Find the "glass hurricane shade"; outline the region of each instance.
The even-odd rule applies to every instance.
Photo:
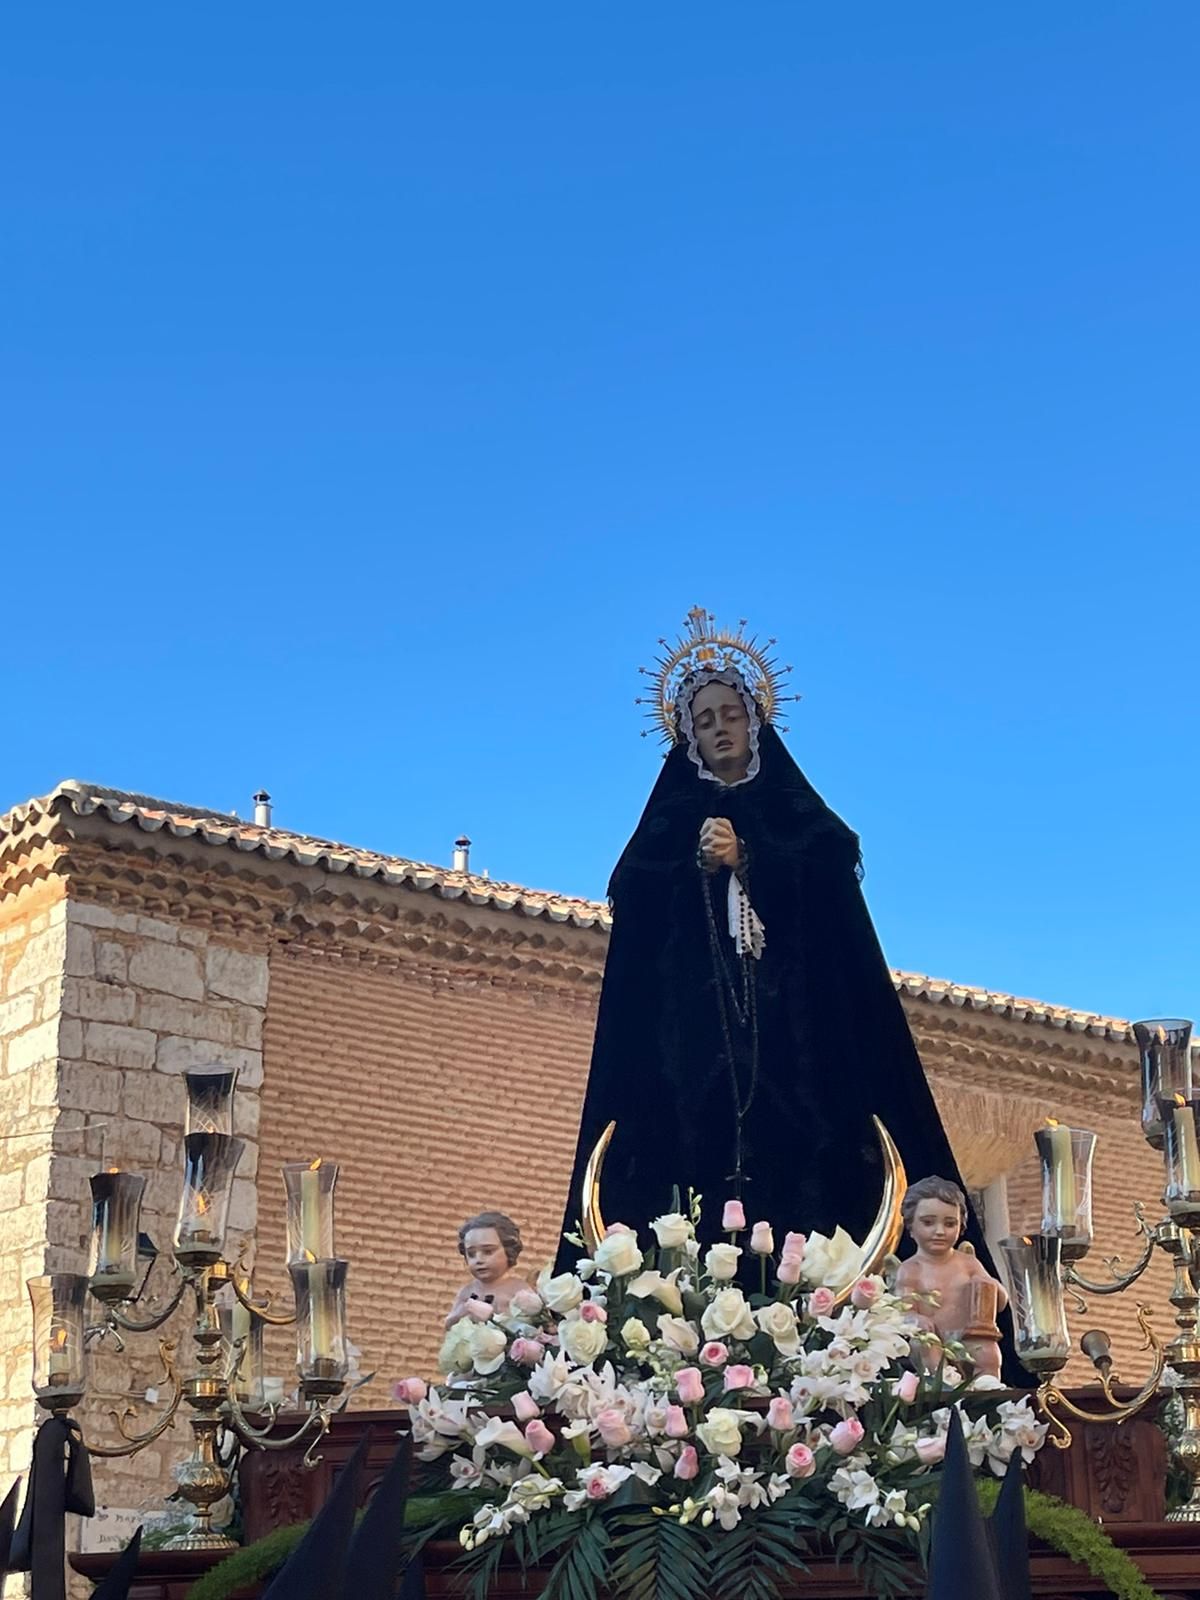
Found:
[[[1042,1177],[1042,1209],[1041,1232],[1060,1237],[1064,1262],[1081,1260],[1091,1245],[1093,1234],[1092,1203],[1092,1172],[1097,1136],[1089,1131],[1053,1122],[1035,1132]]]
[[[303,1384],[315,1393],[328,1384],[333,1391],[341,1387],[349,1368],[346,1346],[346,1308],[345,1291],[348,1263],[344,1258],[289,1264],[297,1311],[297,1365]]]
[[[229,1302],[219,1308],[219,1321],[225,1349],[226,1366],[231,1375],[235,1360],[237,1364],[235,1391],[240,1404],[259,1408],[264,1402],[264,1323],[230,1292]],[[238,1340],[242,1341],[240,1352],[237,1347]]]
[[[117,1302],[131,1298],[135,1293],[139,1279],[139,1261],[138,1250],[141,1207],[146,1180],[140,1175],[118,1171],[105,1171],[91,1176],[92,1215],[88,1274],[91,1291],[100,1301]]]
[[[1186,1100],[1192,1093],[1191,1039],[1192,1022],[1186,1019],[1162,1018],[1133,1022],[1132,1029],[1139,1051],[1142,1083],[1142,1130],[1147,1141],[1156,1149],[1163,1149],[1164,1133],[1159,1107],[1160,1098],[1182,1094]]]
[[[1061,1278],[1061,1239],[1056,1235],[1035,1234],[1027,1236],[1013,1236],[1000,1241],[1007,1266],[1018,1359],[1034,1374],[1058,1370],[1065,1364],[1070,1352],[1071,1341],[1067,1325]]]
[[[232,1135],[234,1094],[238,1075],[238,1069],[214,1064],[188,1069],[183,1075],[187,1092],[187,1102],[185,1114],[185,1135],[193,1133],[215,1133]]]
[[[89,1281],[85,1274],[49,1273],[26,1280],[33,1313],[33,1389],[38,1401],[49,1409],[65,1409],[80,1402],[86,1389],[85,1307]]]
[[[190,1132],[184,1138],[185,1171],[174,1241],[175,1255],[183,1265],[218,1260],[222,1254],[233,1178],[244,1147],[244,1141],[225,1134],[209,1132]]]
[[[1177,1093],[1171,1096],[1163,1095],[1158,1098],[1158,1112],[1164,1135],[1164,1150],[1166,1166],[1166,1184],[1163,1197],[1173,1222],[1188,1227],[1200,1226],[1200,1097]]]
[[[286,1163],[282,1170],[286,1199],[287,1263],[292,1264],[334,1259],[336,1255],[334,1220],[334,1193],[339,1171],[337,1162],[318,1161]]]

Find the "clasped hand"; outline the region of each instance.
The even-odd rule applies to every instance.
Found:
[[[726,818],[708,818],[702,825],[699,837],[700,860],[706,871],[713,872],[724,866],[734,871],[738,866],[740,857],[740,843],[731,823]]]

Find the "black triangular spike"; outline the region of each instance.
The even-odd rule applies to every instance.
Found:
[[[1008,1600],[1001,1592],[987,1529],[980,1512],[974,1480],[957,1408],[952,1408],[940,1492],[933,1516],[927,1600]]]
[[[362,1469],[370,1438],[369,1428],[363,1435],[350,1460],[338,1475],[328,1498],[291,1555],[264,1592],[262,1600],[340,1600],[344,1592],[342,1575],[361,1491]]]
[[[131,1584],[136,1572],[141,1545],[143,1529],[139,1527],[106,1576],[94,1590],[90,1600],[127,1600]]]
[[[989,1523],[999,1584],[1005,1600],[1032,1600],[1032,1591],[1023,1483],[1024,1473],[1022,1456],[1018,1448],[1010,1459],[998,1499]]]
[[[405,1513],[412,1460],[412,1435],[406,1433],[401,1439],[392,1460],[371,1499],[364,1515],[353,1535],[346,1558],[344,1584],[345,1593],[357,1600],[392,1600],[398,1575],[401,1569]]]
[[[21,1479],[17,1478],[0,1506],[0,1578],[9,1571],[8,1564],[11,1546]]]

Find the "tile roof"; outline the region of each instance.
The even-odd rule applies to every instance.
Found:
[[[611,920],[607,904],[494,880],[483,876],[380,853],[274,827],[262,827],[233,815],[67,779],[48,795],[28,801],[0,817],[0,838],[64,807],[82,818],[99,812],[114,825],[133,824],[144,832],[199,839],[209,846],[259,854],[272,861],[289,860],[301,866],[414,888],[444,898],[588,928],[609,929]],[[1131,1038],[1130,1024],[1124,1020],[910,972],[893,970],[893,980],[901,995],[1123,1042]]]

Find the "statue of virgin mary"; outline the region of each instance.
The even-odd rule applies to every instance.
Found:
[[[610,1120],[617,1121],[603,1173],[604,1214],[640,1226],[669,1208],[673,1185],[700,1193],[709,1234],[716,1233],[724,1200],[740,1198],[750,1220],[766,1219],[777,1229],[831,1233],[839,1224],[860,1242],[876,1214],[884,1175],[873,1115],[886,1125],[909,1172],[961,1179],[861,892],[860,840],[812,788],[772,724],[779,705],[778,672],[752,639],[716,630],[708,612],[692,612],[689,632],[660,664],[657,714],[671,743],[661,773],[609,883],[613,925],[566,1217],[575,1226],[588,1158]]]

